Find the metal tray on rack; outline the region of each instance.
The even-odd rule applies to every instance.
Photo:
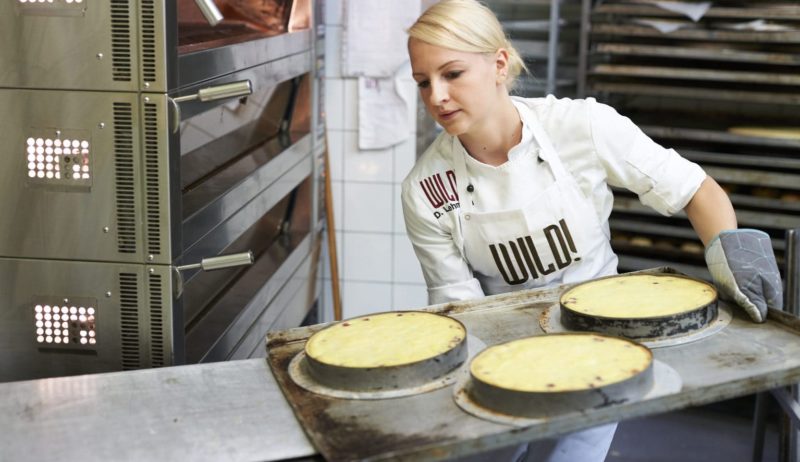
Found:
[[[589,409],[576,409],[521,428],[490,422],[467,414],[455,404],[451,387],[417,395],[394,399],[370,401],[355,401],[316,395],[296,385],[288,375],[287,368],[297,353],[301,352],[307,339],[325,325],[305,327],[267,334],[268,361],[278,383],[309,438],[324,457],[331,460],[380,460],[385,459],[416,460],[436,460],[474,453],[537,439],[550,437],[600,424],[718,401],[800,381],[800,320],[783,312],[771,311],[767,323],[755,324],[734,308],[734,318],[725,329],[701,341],[654,350],[654,357],[677,372],[683,384],[680,391],[635,401]],[[539,324],[539,315],[554,303],[569,284],[555,288],[532,290],[494,296],[479,300],[456,302],[432,306],[426,310],[452,316],[466,325],[470,334],[489,346],[513,339],[544,334]],[[646,272],[676,273],[671,268],[661,267]]]

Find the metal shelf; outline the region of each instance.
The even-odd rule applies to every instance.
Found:
[[[718,130],[660,125],[640,125],[641,129],[650,136],[656,138],[710,142],[733,145],[739,145],[777,148],[800,149],[800,140],[781,139],[749,136],[741,135]]]
[[[703,18],[757,19],[800,20],[800,7],[787,3],[783,5],[769,5],[754,7],[737,7],[711,6],[705,14]],[[593,10],[593,14],[605,14],[639,16],[666,17],[685,17],[678,13],[666,10],[653,5],[645,4],[655,2],[637,2],[633,0],[626,4],[600,4]]]
[[[592,27],[592,36],[599,36],[646,37],[650,38],[718,42],[745,42],[779,44],[800,44],[800,31],[770,32],[738,31],[698,29],[681,29],[665,34],[652,27],[633,25],[607,24],[597,24]]]
[[[497,15],[518,51],[529,63],[533,76],[521,76],[516,93],[526,97],[531,97],[552,94],[557,95],[574,95],[577,81],[569,76],[577,74],[578,55],[582,6],[580,1],[548,0],[524,0],[520,1],[494,0],[487,3]]]
[[[733,167],[746,168],[762,168],[767,167],[771,169],[782,169],[800,171],[800,158],[780,157],[766,153],[731,154],[719,152],[711,152],[688,149],[680,149],[680,153],[683,157],[695,162],[703,164],[711,163],[716,164],[718,163]]]
[[[623,56],[654,57],[672,59],[715,61],[776,65],[800,65],[800,55],[793,53],[763,52],[739,49],[729,46],[702,48],[696,47],[636,44],[600,42],[596,44],[595,49],[596,53]]]
[[[691,100],[715,100],[735,102],[742,102],[783,105],[800,105],[800,93],[772,93],[752,91],[718,90],[711,88],[677,87],[652,84],[616,83],[598,82],[590,85],[591,93],[612,93],[634,95],[649,95],[663,97],[676,97]]]
[[[795,216],[781,215],[772,213],[746,210],[736,210],[737,221],[741,227],[748,227],[761,229],[765,227],[787,229],[800,227],[800,216]],[[659,213],[644,205],[636,198],[624,197],[615,197],[614,210],[654,217],[662,217]],[[673,217],[682,218],[686,218],[685,212],[679,212]]]
[[[597,64],[590,69],[590,74],[611,76],[634,77],[641,77],[665,80],[694,80],[716,82],[757,83],[767,85],[779,85],[796,86],[800,85],[800,74],[785,74],[770,72],[731,71],[708,69],[631,65],[607,64]]]

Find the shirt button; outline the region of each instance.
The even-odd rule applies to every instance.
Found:
[[[465,220],[470,220],[470,216],[471,218],[470,214],[465,214]]]

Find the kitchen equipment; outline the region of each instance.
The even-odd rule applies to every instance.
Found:
[[[263,356],[259,343],[268,329],[300,325],[318,299],[318,258],[322,212],[318,185],[321,148],[316,63],[317,31],[310,25],[311,0],[286,1],[274,21],[283,25],[271,31],[252,25],[265,17],[245,18],[224,1],[111,0],[106,2],[0,0],[0,139],[0,156],[8,161],[0,173],[0,213],[13,219],[0,221],[0,333],[2,337],[0,381],[130,369]],[[94,324],[63,327],[63,309],[94,309]],[[58,336],[54,320],[35,319],[46,306],[59,309]],[[251,252],[240,267],[213,257]],[[86,345],[73,334],[87,333]]]
[[[591,333],[571,333],[523,338],[495,345],[479,353],[469,366],[469,378],[461,389],[466,397],[476,405],[489,411],[512,417],[544,418],[573,410],[599,407],[639,399],[652,389],[655,380],[652,353],[647,348],[625,339]]]
[[[403,311],[373,314],[349,319],[332,325],[314,334],[303,351],[294,358],[289,367],[289,373],[295,383],[310,391],[324,395],[349,399],[380,399],[410,395],[446,386],[453,382],[456,370],[466,362],[468,352],[478,351],[476,345],[468,349],[468,337],[464,326],[452,318],[422,311]]]
[[[708,283],[694,279],[664,275],[634,275],[613,276],[582,283],[565,292],[559,303],[561,324],[572,330],[599,332],[634,339],[666,338],[688,334],[707,327],[717,319],[717,290]]]
[[[180,458],[279,460],[312,456],[318,452],[328,459],[389,459],[444,460],[558,435],[609,422],[645,416],[728,399],[800,381],[800,321],[794,316],[772,310],[765,324],[754,324],[744,316],[737,316],[727,329],[701,342],[654,350],[656,387],[665,386],[663,394],[628,403],[556,415],[517,427],[478,418],[462,410],[453,399],[453,389],[448,387],[408,397],[386,400],[343,400],[316,395],[296,386],[285,370],[310,335],[326,326],[312,326],[270,333],[268,341],[269,360],[257,359],[6,383],[0,383],[0,410],[9,418],[0,420],[0,457],[8,460],[49,458],[52,454],[52,445],[42,443],[42,428],[64,440],[92,442],[59,446],[60,459],[88,461],[127,458],[169,460]],[[482,299],[437,305],[428,310],[455,317],[464,323],[473,336],[492,344],[543,333],[535,326],[538,313],[554,303],[565,286],[499,295]],[[666,364],[677,375],[665,381],[659,380],[658,363]]]
[[[376,458],[412,458],[416,460],[438,460],[553,436],[609,422],[726,399],[800,380],[800,320],[780,312],[770,310],[766,324],[756,324],[737,312],[726,328],[700,341],[653,350],[654,357],[677,373],[677,378],[666,373],[661,395],[592,409],[583,409],[552,416],[537,422],[528,422],[520,428],[475,417],[461,409],[453,399],[453,389],[447,388],[390,400],[341,400],[311,393],[296,385],[287,373],[290,362],[303,347],[309,336],[326,326],[312,326],[267,334],[268,361],[278,383],[311,441],[324,457],[334,460]],[[451,316],[464,323],[471,335],[490,346],[506,341],[544,334],[537,322],[542,311],[557,302],[559,296],[569,285],[554,288],[516,292],[474,300],[430,306],[430,311]],[[662,268],[656,271],[675,273],[671,270]]]

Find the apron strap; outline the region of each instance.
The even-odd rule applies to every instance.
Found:
[[[519,104],[515,104],[523,120],[531,129],[535,140],[538,144],[540,148],[539,154],[541,159],[548,163],[556,181],[563,180],[572,180],[573,178],[566,170],[561,161],[560,157],[535,113],[531,110],[529,106],[523,102],[519,102]]]
[[[553,174],[555,181],[565,180],[574,182],[573,176],[568,173],[538,118],[528,105],[520,101],[513,101],[523,121],[532,131],[534,139],[540,148],[539,157],[548,164]],[[453,165],[457,181],[458,194],[461,199],[460,206],[463,212],[469,213],[473,211],[474,207],[470,198],[471,194],[467,190],[469,183],[469,176],[467,171],[466,158],[469,155],[456,136],[451,136],[451,150],[453,161]]]

